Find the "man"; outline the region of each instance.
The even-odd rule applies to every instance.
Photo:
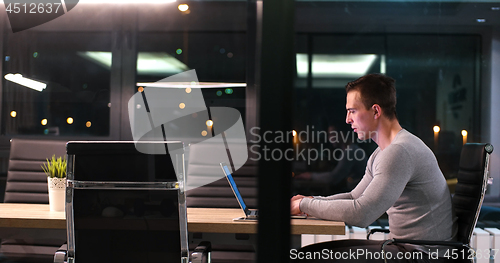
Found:
[[[351,192],[338,194],[326,197],[307,197],[298,195],[291,198],[291,214],[305,213],[320,218],[341,221],[354,226],[367,227],[386,211],[389,219],[390,238],[450,241],[456,239],[457,225],[452,210],[451,196],[434,154],[421,140],[401,127],[396,116],[396,93],[393,79],[380,74],[369,74],[347,84],[346,121],[357,134],[360,140],[372,139],[379,146],[369,158],[364,176],[360,182]],[[381,241],[349,240],[312,245],[301,250],[306,251],[315,251],[327,248],[333,251],[346,251],[353,248],[362,248],[368,251],[380,252]],[[412,251],[416,249],[429,252],[422,247],[392,245],[387,249],[392,253]],[[376,262],[378,260],[357,258],[354,262]],[[406,262],[394,258],[392,262]],[[421,262],[427,262],[428,258],[426,255]],[[443,248],[438,252],[443,255]],[[382,258],[377,262],[383,262]]]

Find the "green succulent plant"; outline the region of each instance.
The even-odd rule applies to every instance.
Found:
[[[41,165],[42,168],[46,175],[51,178],[65,178],[66,176],[67,159],[60,157],[56,158],[54,154],[51,159],[47,159],[46,158],[47,162]]]

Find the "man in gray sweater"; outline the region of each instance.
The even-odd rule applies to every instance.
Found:
[[[433,153],[420,139],[401,127],[396,117],[396,93],[393,79],[379,74],[369,74],[347,84],[346,121],[357,134],[360,140],[372,139],[379,146],[369,158],[364,176],[360,182],[351,192],[338,194],[326,197],[309,197],[298,195],[291,198],[291,214],[305,213],[320,218],[341,221],[354,226],[366,227],[387,211],[389,219],[390,238],[397,238],[450,241],[455,239],[457,230],[456,218],[453,214],[451,198],[445,179],[439,168],[437,161]],[[321,251],[326,248],[332,253],[360,248],[375,252],[380,252],[380,241],[348,240],[313,245],[302,249],[301,252]],[[392,245],[388,248],[391,253],[410,252],[416,249],[427,251],[421,247]],[[396,259],[396,253],[389,262],[432,262],[427,254],[421,260],[413,258],[408,260]],[[349,258],[353,262],[383,262],[383,259],[368,258],[356,254],[356,258]],[[291,254],[292,259],[301,259],[297,254]],[[439,254],[443,256],[442,249]]]

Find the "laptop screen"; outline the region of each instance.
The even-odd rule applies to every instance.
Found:
[[[226,176],[233,190],[234,194],[235,194],[242,209],[245,211],[247,210],[246,204],[245,204],[241,195],[232,176],[230,171],[226,165],[222,165],[222,167],[224,170]]]

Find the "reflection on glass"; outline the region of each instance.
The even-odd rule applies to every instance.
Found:
[[[243,119],[245,118],[246,102],[246,63],[245,59],[246,49],[246,33],[208,32],[175,32],[161,33],[141,32],[137,39],[137,48],[136,87],[143,87],[147,94],[148,87],[174,88],[183,89],[185,93],[192,95],[196,90],[201,89],[206,107],[229,107],[238,109]],[[198,77],[198,82],[157,82],[160,80],[188,70],[195,70]],[[174,107],[178,107],[178,103],[186,103],[185,107],[189,108],[188,101],[178,101]],[[209,135],[211,131],[204,131]],[[192,9],[191,3],[188,11]]]
[[[3,67],[2,112],[6,113],[2,119],[2,133],[8,135],[93,136],[108,136],[110,129],[110,78],[111,74],[111,38],[110,34],[93,33],[28,32],[21,34],[8,34],[4,46],[5,59]],[[11,118],[6,118],[12,109],[22,109],[22,114],[18,114],[15,121]],[[85,125],[87,120],[93,120],[93,124],[90,128]]]
[[[321,78],[331,78],[335,77],[344,78],[356,78],[366,74],[378,56],[374,54],[358,54],[352,55],[344,54],[335,55],[325,54],[312,54],[312,73],[314,77]],[[308,71],[308,54],[296,54],[297,68],[297,76],[303,78],[307,77]]]
[[[166,53],[162,52],[139,52],[137,62],[137,72],[142,75],[171,75],[183,72],[189,70],[188,66],[183,63],[177,59]]]
[[[40,92],[46,88],[47,84],[27,78],[24,77],[20,74],[13,74],[9,73],[4,76],[5,79],[18,84],[32,89]]]
[[[171,75],[183,72],[190,69],[184,64],[177,59],[166,53],[162,52],[139,52],[137,62],[137,72],[141,74],[150,75]],[[87,51],[85,52],[78,52],[78,55],[91,61],[95,63],[110,69],[112,61],[111,52],[103,52]],[[182,50],[178,49],[176,54],[181,54]]]

